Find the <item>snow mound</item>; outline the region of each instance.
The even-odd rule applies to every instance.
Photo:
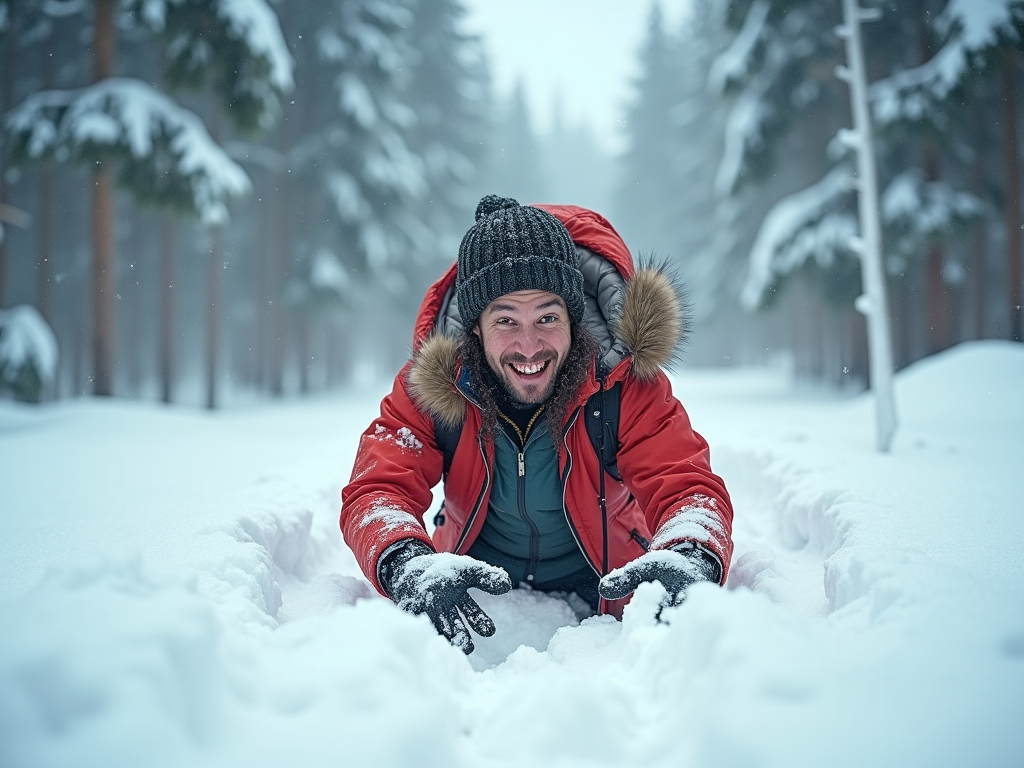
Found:
[[[371,591],[337,533],[337,491],[377,399],[366,396],[211,420],[89,404],[15,416],[0,403],[0,464],[6,472],[0,530],[0,578],[10,599],[0,601],[0,765],[178,765],[571,766],[708,766],[1021,765],[1024,739],[1016,721],[1024,707],[1024,479],[1018,466],[1024,447],[1024,348],[1019,344],[967,344],[898,375],[902,425],[890,455],[872,450],[870,396],[830,398],[764,388],[764,374],[709,373],[677,377],[676,386],[698,428],[711,440],[715,466],[729,484],[736,507],[736,558],[727,590],[698,583],[684,604],[654,619],[663,589],[642,584],[621,621],[586,615],[567,601],[518,589],[503,596],[475,595],[499,629],[468,658],[437,635],[426,617],[408,615]],[[47,565],[49,574],[30,590],[8,588],[19,576],[12,565]],[[47,477],[74,478],[72,503],[64,483],[32,481],[44,463]],[[76,476],[86,448],[105,457]]]

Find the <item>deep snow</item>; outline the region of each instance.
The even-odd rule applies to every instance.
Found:
[[[700,584],[662,626],[652,622],[660,587],[641,588],[620,624],[606,617],[577,621],[567,603],[525,592],[479,598],[499,627],[468,659],[436,636],[426,619],[408,616],[371,592],[337,533],[338,494],[351,468],[357,436],[371,420],[383,388],[328,399],[209,415],[115,402],[80,401],[35,408],[0,403],[0,762],[2,766],[290,765],[457,766],[1020,766],[1024,758],[1024,442],[1024,346],[992,342],[963,346],[910,368],[896,379],[901,422],[891,455],[875,454],[871,399],[794,389],[780,371],[684,372],[675,386],[734,496],[736,553],[728,590]]]

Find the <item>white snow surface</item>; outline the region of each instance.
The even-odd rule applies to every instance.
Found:
[[[656,625],[659,584],[640,588],[621,622],[596,616],[579,623],[567,602],[521,590],[499,597],[477,595],[499,630],[469,658],[437,636],[426,618],[409,616],[372,592],[337,533],[338,494],[350,471],[359,435],[376,413],[380,390],[210,415],[146,405],[86,400],[35,407],[0,404],[0,766],[26,766],[558,766],[1020,766],[1024,760],[1024,501],[1024,345],[990,341],[964,345],[908,368],[896,378],[902,424],[889,455],[874,451],[872,399],[795,389],[781,372],[768,369],[683,372],[673,382],[734,498],[736,550],[727,589],[701,583]]]

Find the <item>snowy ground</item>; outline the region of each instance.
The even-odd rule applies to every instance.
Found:
[[[677,377],[677,392],[713,448],[713,463],[729,484],[736,506],[736,557],[728,590],[702,584],[661,626],[652,621],[659,587],[642,588],[621,623],[601,617],[577,623],[565,603],[523,592],[486,600],[499,632],[468,659],[437,637],[427,623],[372,595],[336,532],[338,494],[351,466],[357,435],[371,419],[381,392],[211,415],[146,406],[84,401],[35,409],[0,403],[0,766],[474,766],[1022,766],[1024,758],[1024,345],[987,343],[964,346],[913,367],[897,379],[901,425],[891,456],[874,454],[871,400],[794,391],[777,371],[689,372]]]

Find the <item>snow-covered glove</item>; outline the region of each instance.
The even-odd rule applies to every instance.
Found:
[[[719,582],[721,578],[721,566],[715,556],[688,542],[669,549],[651,551],[604,576],[599,583],[599,592],[604,599],[613,600],[623,598],[632,593],[641,583],[659,581],[668,593],[660,606],[657,616],[659,620],[664,608],[681,604],[685,598],[687,589],[697,581]]]
[[[473,653],[474,647],[467,625],[478,634],[485,637],[492,636],[496,630],[494,623],[467,592],[471,586],[494,595],[507,593],[513,587],[507,571],[467,556],[448,553],[437,553],[420,540],[410,539],[408,543],[389,554],[379,569],[382,586],[401,609],[414,614],[427,613],[438,632],[467,654]]]

